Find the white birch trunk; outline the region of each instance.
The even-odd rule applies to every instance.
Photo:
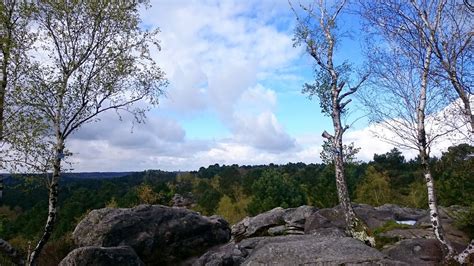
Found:
[[[347,230],[349,235],[371,246],[375,247],[375,239],[368,234],[369,230],[363,221],[359,219],[355,213],[351,204],[346,181],[344,170],[343,148],[342,137],[344,129],[342,128],[340,118],[340,109],[339,104],[335,104],[333,111],[333,124],[335,131],[335,135],[332,139],[333,147],[336,153],[334,158],[335,168],[336,184],[339,202],[341,205],[345,218]]]
[[[447,251],[447,255],[446,257],[448,260],[454,256],[454,250],[447,240],[439,217],[439,213],[436,196],[435,185],[432,176],[429,164],[429,155],[425,125],[425,115],[428,80],[428,76],[431,62],[432,50],[431,46],[428,45],[426,49],[421,78],[421,88],[419,98],[419,102],[417,110],[417,134],[419,154],[426,184],[428,196],[428,203],[432,228],[437,239]]]
[[[63,141],[61,137],[59,137],[58,140],[55,159],[54,160],[53,169],[53,173],[49,187],[48,211],[48,215],[46,224],[44,228],[43,234],[41,238],[32,252],[28,260],[30,266],[34,266],[37,265],[37,260],[42,250],[52,234],[57,217],[58,197],[58,191],[59,181],[61,169],[61,159],[63,155],[64,146]]]
[[[56,142],[54,147],[55,151],[55,155],[53,163],[53,172],[50,184],[49,185],[48,210],[48,217],[44,228],[43,235],[30,255],[28,262],[30,266],[37,266],[37,260],[42,250],[52,234],[57,217],[59,181],[61,170],[61,162],[64,155],[64,143],[65,139],[61,130],[61,122],[63,107],[63,99],[67,84],[67,79],[65,74],[64,77],[63,86],[57,97],[58,103],[55,116],[55,128]]]
[[[465,264],[466,262],[466,260],[470,254],[474,254],[474,240],[471,240],[471,241],[464,251],[459,254],[453,258],[461,264]]]

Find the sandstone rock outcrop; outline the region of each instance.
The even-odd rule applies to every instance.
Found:
[[[74,243],[80,247],[94,246],[99,247],[114,247],[126,245],[132,247],[144,263],[161,264],[167,264],[176,263],[193,256],[199,256],[212,246],[228,242],[230,238],[230,228],[226,221],[218,217],[204,217],[193,211],[181,208],[175,208],[158,205],[141,205],[130,209],[124,208],[105,208],[92,211],[79,223],[73,233]]]
[[[407,208],[387,204],[379,207],[373,207],[363,204],[354,204],[355,211],[371,228],[378,230],[377,236],[384,239],[381,251],[370,247],[346,235],[344,218],[339,207],[320,209],[309,206],[285,209],[277,208],[253,217],[247,217],[230,229],[226,221],[216,216],[206,217],[184,208],[177,208],[158,205],[142,205],[129,209],[120,209],[106,208],[92,211],[78,224],[73,234],[73,238],[78,248],[74,250],[62,261],[61,265],[214,265],[295,265],[299,264],[322,265],[433,265],[441,263],[443,252],[429,227],[427,211]],[[458,250],[466,246],[468,239],[464,233],[455,228],[451,209],[445,207],[440,214],[448,236]],[[393,221],[408,221],[417,222],[409,226],[396,226]]]
[[[239,241],[245,238],[262,236],[281,235],[304,234],[304,229],[307,218],[314,214],[317,210],[317,208],[309,206],[301,206],[297,208],[282,209],[284,208],[279,207],[253,217],[246,217],[240,222],[232,226],[232,235],[234,240]]]

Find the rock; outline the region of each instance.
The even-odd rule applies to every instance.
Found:
[[[304,205],[297,208],[293,208],[285,209],[284,213],[283,218],[287,226],[288,227],[299,228],[303,230],[307,218],[317,211],[317,208],[310,206],[309,206]]]
[[[284,225],[285,223],[284,218],[283,220],[284,208],[278,207],[266,212],[258,215],[254,217],[246,217],[240,222],[232,226],[232,237],[237,241],[247,238],[257,236],[266,235],[269,228],[277,226]]]
[[[381,206],[377,207],[373,207],[369,205],[363,204],[354,204],[354,210],[359,217],[364,220],[370,229],[374,229],[382,226],[387,222],[391,220],[400,221],[407,221],[409,220],[416,221],[421,218],[427,214],[426,210],[417,209],[402,207],[392,204],[385,204]]]
[[[304,265],[308,264],[317,265],[364,264],[403,265],[406,265],[403,263],[391,260],[383,254],[377,250],[367,246],[361,242],[352,238],[346,237],[321,237],[310,235],[293,236],[266,238],[259,241],[248,257],[244,261],[243,265]]]
[[[454,205],[449,207],[439,207],[439,212],[442,226],[446,234],[447,239],[452,243],[456,250],[461,251],[465,247],[466,247],[470,240],[469,236],[465,233],[456,228],[454,224],[458,213],[466,210],[466,208]],[[430,231],[432,227],[429,214],[428,213],[416,221],[415,226],[419,228],[425,228]]]
[[[253,217],[247,217],[232,227],[232,235],[234,240],[238,242],[246,238],[279,234],[303,234],[306,219],[318,210],[314,207],[308,206],[299,206],[301,207],[285,209],[278,207],[266,212]]]
[[[211,250],[207,252],[198,259],[192,263],[192,265],[199,266],[210,266],[231,265],[241,265],[245,259],[248,255],[248,250],[238,244],[233,243],[229,243],[215,249],[211,249]]]
[[[340,237],[347,237],[347,235],[342,229],[338,228],[322,228],[314,230],[311,233],[312,235],[320,237],[333,237],[331,238]]]
[[[191,208],[195,206],[196,202],[192,193],[188,192],[190,193],[184,194],[186,195],[175,194],[171,200],[173,207],[176,207]]]
[[[257,237],[245,239],[238,244],[232,243],[227,244],[214,249],[206,253],[193,263],[194,266],[215,265],[302,265],[310,264],[313,265],[366,264],[389,265],[405,265],[404,263],[392,260],[377,250],[367,246],[357,240],[346,237],[323,237],[315,235],[291,235],[287,236],[267,237]]]
[[[378,212],[382,212],[383,211],[391,213],[394,217],[390,219],[401,221],[404,220],[414,220],[416,221],[428,214],[428,211],[423,209],[418,209],[403,207],[397,206],[399,205],[390,204],[386,204],[375,208]]]
[[[238,243],[231,242],[227,244],[217,247],[213,248],[207,252],[198,259],[191,264],[197,266],[212,265],[239,265],[243,263],[243,262],[259,243],[265,243],[269,241],[276,241],[278,240],[283,241],[288,236],[280,236],[276,237],[256,237],[244,239]]]
[[[383,225],[387,222],[393,220],[416,220],[420,219],[427,214],[426,210],[413,209],[400,207],[392,204],[387,204],[375,208],[369,205],[363,204],[353,204],[354,211],[367,225],[372,230]],[[345,222],[344,215],[340,206],[335,206],[337,207],[321,209],[313,214],[306,220],[305,229],[306,234],[310,233],[314,230],[321,228],[337,227],[338,228],[345,229],[346,225]]]
[[[395,245],[382,250],[382,252],[390,257],[390,258],[408,263],[412,265],[438,265],[443,258],[443,254],[441,246],[437,240],[433,239],[408,239],[397,242]]]
[[[145,265],[140,259],[132,248],[128,246],[112,247],[102,247],[88,246],[75,249],[68,254],[59,264],[61,266],[73,266],[92,265],[96,265],[133,266],[140,266]]]
[[[383,226],[387,221],[394,220],[394,214],[390,210],[381,208],[382,209],[372,207],[372,206],[365,204],[354,204],[354,210],[359,217],[365,222],[370,229],[374,229],[378,227]]]
[[[315,231],[319,230],[323,228],[341,228],[341,229],[345,228],[345,222],[343,216],[341,219],[341,213],[336,210],[332,209],[322,209],[310,216],[306,221],[304,229],[305,234],[311,234]]]
[[[434,232],[430,229],[426,229],[411,228],[407,229],[394,229],[380,234],[381,237],[387,237],[392,238],[396,237],[400,239],[404,239],[423,238],[427,238],[434,239],[435,237]]]
[[[321,209],[315,213],[306,220],[305,229],[305,233],[309,234],[313,231],[322,228],[327,228],[336,227],[345,230],[346,226],[345,218],[341,208],[339,205],[333,208],[329,208]],[[393,220],[393,215],[388,211],[384,210],[380,211],[368,205],[364,204],[353,204],[354,210],[359,217],[367,224],[370,229],[374,229],[375,228],[383,225],[386,221]]]
[[[200,255],[213,246],[227,242],[230,238],[230,228],[226,221],[217,217],[204,217],[195,212],[181,208],[175,208],[158,205],[141,205],[130,209],[120,208],[105,208],[92,211],[79,223],[73,233],[73,239],[79,247],[89,246],[112,247],[124,245],[132,246],[144,263],[161,264],[173,264],[190,257]]]
[[[285,233],[286,229],[287,229],[285,225],[283,225],[274,227],[268,229],[268,234],[272,236],[281,235],[283,235]]]

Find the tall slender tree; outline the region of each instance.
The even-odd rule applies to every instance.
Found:
[[[312,84],[305,84],[303,91],[311,97],[315,95],[319,97],[322,112],[331,117],[334,131],[333,135],[324,130],[322,135],[330,144],[332,157],[335,167],[335,176],[339,201],[345,216],[348,234],[370,245],[375,246],[375,241],[364,222],[354,212],[349,195],[344,172],[344,156],[343,135],[350,126],[342,124],[342,117],[347,110],[347,105],[351,102],[350,95],[354,94],[369,76],[365,75],[353,86],[349,86],[350,80],[351,68],[347,61],[337,66],[334,61],[336,45],[340,37],[337,30],[337,22],[342,10],[346,7],[347,1],[337,1],[329,6],[324,0],[319,1],[309,5],[298,5],[303,12],[299,12],[290,4],[297,18],[297,25],[295,33],[295,43],[304,45],[308,54],[316,61],[316,82]]]
[[[446,107],[451,102],[440,92],[444,83],[440,81],[432,74],[439,70],[440,64],[436,63],[437,56],[431,40],[431,29],[424,26],[429,19],[429,24],[438,28],[442,21],[443,9],[447,1],[412,1],[408,3],[388,0],[382,1],[361,2],[362,14],[367,21],[367,32],[374,30],[376,41],[371,39],[367,55],[368,61],[367,65],[371,71],[371,86],[366,91],[364,99],[366,105],[370,111],[372,121],[393,134],[386,135],[384,131],[379,131],[379,136],[391,143],[418,151],[428,193],[428,202],[432,227],[436,237],[446,251],[446,260],[454,258],[455,252],[446,236],[440,219],[436,196],[435,184],[429,163],[431,146],[440,138],[451,133],[456,129],[443,127],[444,122],[437,117],[445,117]],[[466,258],[457,256],[457,260],[461,262]],[[466,250],[472,253],[472,246]]]
[[[58,187],[61,174],[64,170],[64,162],[70,154],[67,150],[67,139],[84,124],[95,121],[101,113],[111,110],[123,111],[132,114],[138,121],[142,121],[148,107],[139,107],[158,104],[158,99],[166,82],[163,73],[150,56],[151,45],[159,48],[157,38],[158,31],[145,31],[141,29],[138,8],[149,3],[144,1],[54,1],[45,0],[36,5],[33,14],[33,20],[38,29],[37,53],[48,57],[39,59],[32,58],[33,71],[29,72],[19,96],[28,108],[35,111],[47,127],[41,139],[45,149],[37,153],[51,173],[48,179],[49,195],[48,215],[43,234],[29,257],[29,265],[36,265],[38,257],[51,235],[57,218],[58,206]]]
[[[7,158],[10,151],[9,147],[12,141],[16,140],[15,135],[19,132],[27,132],[23,135],[30,135],[27,127],[33,126],[28,124],[24,116],[25,113],[22,106],[18,104],[18,100],[16,94],[18,81],[22,78],[27,71],[26,63],[27,59],[25,55],[34,39],[34,34],[28,32],[28,25],[31,12],[30,8],[31,6],[28,2],[12,0],[0,1],[0,170],[3,171],[10,169]],[[24,260],[19,252],[3,239],[0,239],[0,251],[12,258],[12,261],[18,264],[24,264]],[[0,203],[3,196],[3,177],[0,177]]]

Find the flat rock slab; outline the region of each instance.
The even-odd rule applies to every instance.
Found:
[[[314,265],[367,264],[400,265],[406,265],[401,262],[390,260],[387,256],[375,249],[367,246],[361,242],[352,238],[346,237],[334,238],[311,236],[313,235],[307,235],[303,236],[293,236],[269,238],[259,242],[248,258],[244,261],[243,265]]]

